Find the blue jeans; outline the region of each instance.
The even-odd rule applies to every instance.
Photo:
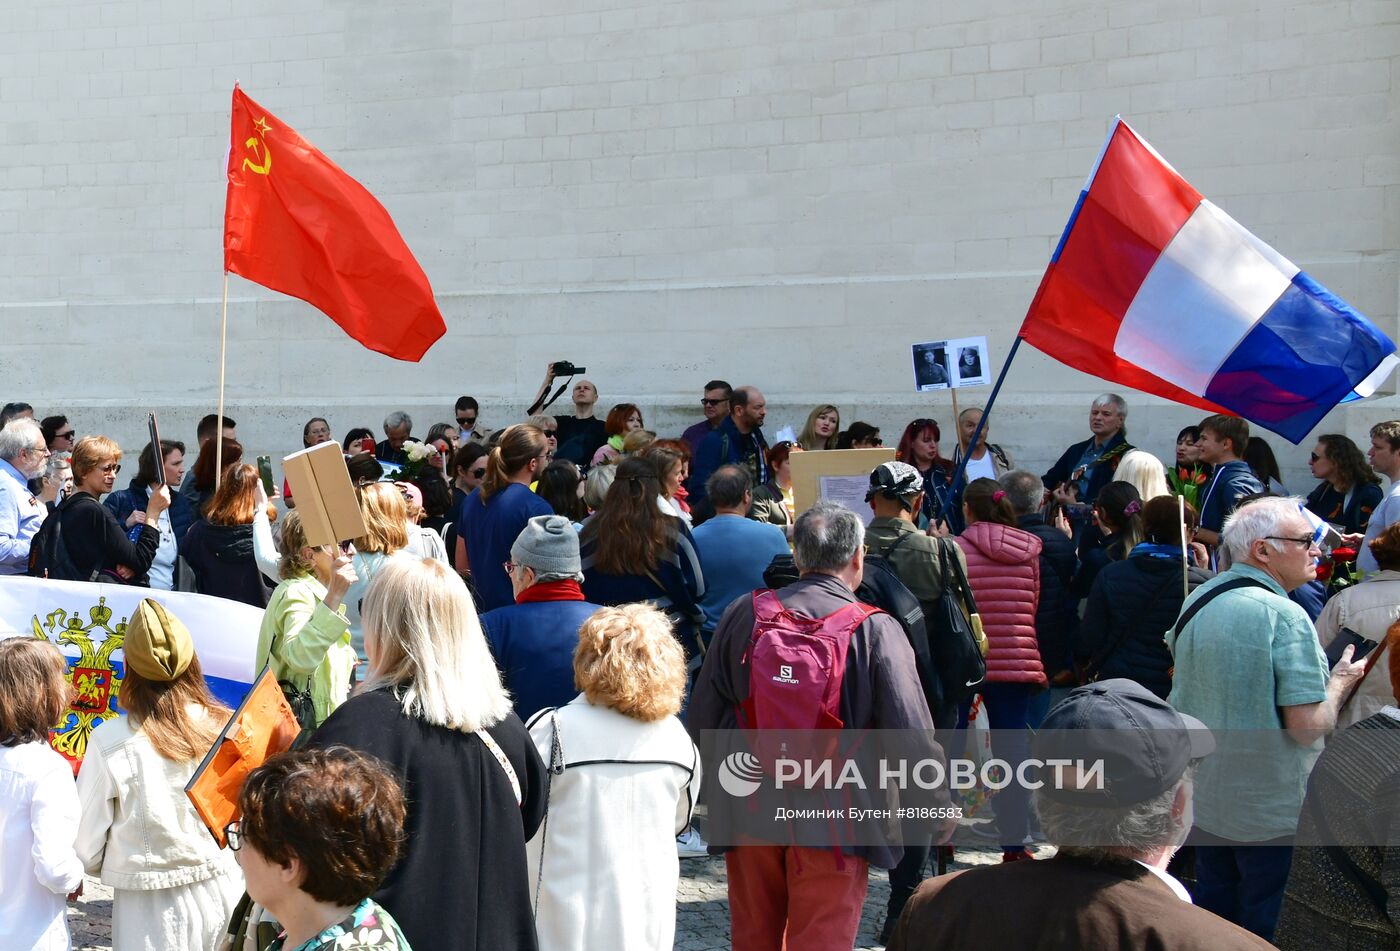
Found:
[[[1014,772],[1029,756],[1029,739],[1028,726],[1031,703],[1041,689],[1034,685],[1017,683],[984,683],[980,689],[990,728],[998,732],[993,739],[993,754],[998,759],[1006,761]],[[1014,780],[991,798],[1004,851],[1015,852],[1023,849],[1029,821],[1029,791]],[[960,707],[959,728],[966,728],[971,701]]]
[[[1268,940],[1272,940],[1279,916],[1293,851],[1289,838],[1257,843],[1243,843],[1216,837],[1197,829],[1192,832],[1190,842],[1196,846],[1196,887],[1193,894],[1196,904]]]

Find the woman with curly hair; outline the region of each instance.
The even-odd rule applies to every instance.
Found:
[[[686,660],[665,616],[648,604],[636,604],[598,610],[581,626],[572,669],[581,694],[565,706],[539,711],[528,724],[537,751],[556,770],[547,779],[548,820],[527,845],[529,880],[535,887],[536,926],[542,947],[562,951],[602,948],[641,951],[673,946],[679,866],[674,838],[689,825],[701,782],[698,751],[678,718],[686,685]],[[605,853],[596,848],[598,842],[611,843]]]
[[[323,750],[296,750],[279,754],[250,772],[239,793],[239,818],[226,828],[228,843],[244,873],[249,896],[270,912],[283,929],[266,951],[371,951],[407,951],[409,946],[394,918],[370,897],[399,858],[405,811],[404,795],[395,776],[375,759],[341,747]]]
[[[811,451],[837,448],[840,426],[840,413],[838,408],[831,404],[823,404],[814,408],[809,415],[797,441],[804,451]]]
[[[1320,436],[1310,456],[1310,471],[1320,482],[1307,498],[1306,507],[1320,518],[1334,524],[1344,535],[1366,531],[1372,513],[1384,496],[1378,478],[1358,446],[1343,434],[1325,434]]]

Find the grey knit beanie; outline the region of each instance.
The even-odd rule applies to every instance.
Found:
[[[511,548],[511,560],[517,564],[528,566],[535,571],[537,582],[569,579],[583,582],[578,534],[568,517],[556,515],[531,517]]]

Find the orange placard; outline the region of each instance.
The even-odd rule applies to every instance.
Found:
[[[270,668],[264,667],[254,686],[234,713],[185,787],[185,792],[197,813],[221,848],[226,846],[225,826],[239,816],[237,801],[244,780],[251,771],[272,756],[289,749],[301,729]]]

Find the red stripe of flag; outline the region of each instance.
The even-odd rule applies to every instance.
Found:
[[[1218,407],[1120,358],[1112,351],[1120,323],[1154,263],[1203,198],[1164,162],[1122,121],[1117,123],[1057,259],[1047,269],[1018,335],[1036,348],[1075,369],[1172,400],[1216,411]]]

